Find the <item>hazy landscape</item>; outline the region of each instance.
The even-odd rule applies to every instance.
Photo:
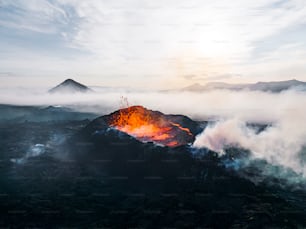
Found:
[[[0,0],[0,228],[93,228],[160,229],[200,228],[239,229],[306,228],[306,64],[306,3],[299,0],[237,0],[233,1],[215,0],[154,0],[85,0]]]
[[[305,128],[301,128],[306,120],[301,104],[306,103],[306,95],[303,87],[290,87],[279,92],[271,91],[255,91],[248,89],[235,90],[223,88],[195,91],[145,91],[94,87],[90,88],[70,79],[49,90],[31,91],[10,91],[1,98],[0,115],[1,135],[1,193],[2,225],[41,226],[49,219],[56,226],[98,227],[142,226],[153,228],[165,226],[190,227],[202,226],[222,228],[235,226],[264,227],[302,227],[305,223],[305,189],[306,185],[305,170]],[[135,118],[144,119],[141,129],[131,129]],[[146,121],[160,130],[146,129]],[[124,120],[119,124],[118,117]],[[16,217],[22,221],[16,223]]]

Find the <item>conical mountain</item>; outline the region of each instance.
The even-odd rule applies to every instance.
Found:
[[[72,79],[67,79],[55,87],[49,90],[50,93],[84,93],[92,91],[90,88]]]

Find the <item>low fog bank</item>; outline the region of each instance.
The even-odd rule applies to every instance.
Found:
[[[197,120],[215,120],[214,124],[210,125],[197,137],[193,147],[198,148],[208,148],[217,152],[222,155],[227,147],[235,146],[251,150],[251,159],[262,159],[273,165],[281,166],[291,169],[301,176],[306,177],[305,156],[306,130],[306,115],[304,109],[306,102],[306,93],[302,91],[290,90],[279,93],[272,93],[256,91],[241,91],[219,90],[198,93],[192,92],[174,92],[136,91],[128,89],[95,88],[95,92],[68,94],[49,94],[44,91],[16,90],[0,90],[0,104],[27,105],[37,105],[41,106],[58,105],[69,107],[82,112],[90,112],[100,115],[108,114],[128,104],[122,104],[126,97],[129,105],[142,105],[150,109],[170,114],[183,114]],[[267,123],[272,124],[263,131],[258,133],[248,126],[249,122],[256,123]]]
[[[62,94],[55,93],[51,94],[47,93],[45,89],[35,90],[20,89],[0,90],[0,104],[23,105],[40,106],[59,105],[73,108],[78,111],[91,112],[102,115],[118,109],[128,104],[122,104],[123,98],[127,98],[129,105],[143,105],[149,109],[158,110],[166,113],[187,115],[195,119],[205,120],[208,119],[222,119],[235,118],[243,121],[262,122],[273,122],[281,119],[285,116],[293,114],[298,110],[303,110],[303,105],[306,104],[306,93],[304,92],[291,90],[280,93],[270,93],[255,91],[241,91],[217,90],[198,93],[192,92],[168,92],[146,91],[127,89],[95,88],[95,92],[84,93]]]

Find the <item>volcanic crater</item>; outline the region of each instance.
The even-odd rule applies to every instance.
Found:
[[[201,130],[198,123],[183,115],[170,115],[164,114],[158,111],[149,110],[142,106],[131,106],[116,111],[108,115],[102,116],[96,119],[85,128],[85,131],[89,134],[96,133],[96,134],[104,132],[110,129],[114,129],[129,135],[142,142],[152,142],[158,145],[171,147],[175,147],[190,144],[195,140],[195,137]]]

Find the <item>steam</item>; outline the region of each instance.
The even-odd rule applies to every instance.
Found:
[[[297,109],[293,111],[284,111],[280,115],[280,119],[271,126],[269,126],[262,132],[258,133],[244,122],[238,119],[230,119],[218,122],[214,125],[211,125],[204,130],[201,134],[197,136],[193,146],[197,148],[205,147],[217,152],[221,155],[225,155],[225,149],[229,147],[236,147],[250,150],[252,159],[262,159],[273,165],[280,166],[291,169],[298,174],[306,178],[305,156],[306,136],[306,128],[302,126],[306,121],[306,116],[302,111],[302,109]]]
[[[63,159],[66,155],[61,154],[60,158],[56,152],[57,152],[59,147],[65,142],[66,138],[66,136],[62,134],[58,133],[54,133],[49,136],[49,140],[45,142],[45,144],[38,143],[33,145],[30,145],[28,149],[22,157],[16,158],[11,158],[10,161],[19,165],[27,163],[29,159],[38,157],[47,153],[48,152],[53,152],[52,156]]]
[[[37,157],[45,153],[46,152],[46,148],[44,144],[36,144],[32,146],[28,149],[28,150],[23,157],[19,158],[13,158],[12,157],[11,162],[18,164],[22,164],[26,163],[29,158],[32,158]]]

